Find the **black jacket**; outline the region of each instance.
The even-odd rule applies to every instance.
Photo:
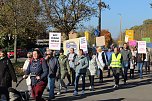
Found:
[[[6,86],[7,88],[12,87],[12,80],[15,82],[17,82],[17,78],[15,72],[15,71],[11,62],[10,59],[9,59],[6,57],[0,60],[0,86]]]

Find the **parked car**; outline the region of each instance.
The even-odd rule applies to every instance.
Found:
[[[17,57],[26,57],[27,55],[27,49],[17,49]],[[7,53],[8,57],[10,58],[14,57],[14,50],[9,50]]]

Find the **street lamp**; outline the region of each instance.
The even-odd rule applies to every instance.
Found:
[[[117,14],[120,16],[120,41],[122,44],[123,39],[122,30],[122,14],[121,13]]]

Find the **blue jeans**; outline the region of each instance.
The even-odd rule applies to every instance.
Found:
[[[55,78],[52,78],[48,77],[48,81],[49,93],[49,97],[52,98],[54,97],[54,92],[55,82]]]
[[[79,92],[78,91],[79,79],[81,75],[82,77],[82,90],[85,90],[85,74],[79,74],[76,76],[75,85],[75,91]]]
[[[143,63],[137,63],[137,65],[139,73],[140,78],[142,78],[142,73]]]
[[[127,78],[128,70],[129,66],[129,62],[127,61],[123,61],[122,66],[123,64],[123,72],[124,82],[126,82]]]

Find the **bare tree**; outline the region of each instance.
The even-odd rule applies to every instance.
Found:
[[[68,35],[70,31],[74,29],[82,22],[86,20],[88,20],[94,15],[96,15],[96,11],[97,7],[96,7],[97,5],[96,0],[42,0],[45,7],[45,11],[52,27],[57,29],[59,31],[65,33],[65,38],[67,39],[69,38]]]

